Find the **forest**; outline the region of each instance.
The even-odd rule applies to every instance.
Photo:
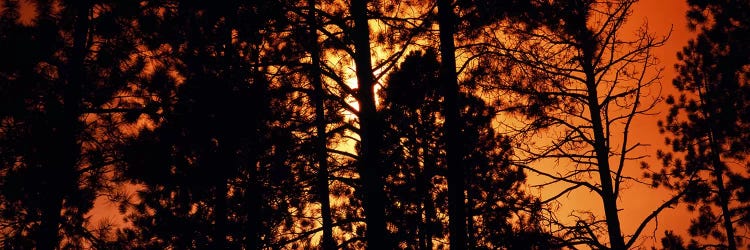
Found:
[[[688,9],[678,15],[691,32],[680,51],[669,55],[676,64],[666,64],[654,53],[672,38],[670,30],[652,30],[647,20],[633,18],[639,0],[214,0],[0,0],[0,249],[490,249],[749,249],[750,241],[750,0],[680,0]],[[644,134],[656,134],[659,144],[646,143]],[[685,221],[685,227],[672,226],[667,218]],[[634,206],[645,207],[646,213],[632,213]]]

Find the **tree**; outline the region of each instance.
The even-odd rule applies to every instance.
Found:
[[[445,239],[447,231],[446,222],[438,216],[448,210],[445,204],[446,191],[445,182],[445,155],[441,152],[445,147],[445,143],[442,139],[443,127],[439,119],[441,109],[440,86],[438,79],[439,64],[436,52],[429,50],[425,52],[411,52],[397,68],[389,74],[384,89],[379,94],[383,104],[381,111],[385,124],[382,155],[388,155],[381,162],[386,168],[385,176],[388,184],[386,188],[388,222],[395,225],[389,232],[394,240],[394,246],[408,246],[419,249],[434,249],[434,239]]]
[[[461,116],[460,107],[457,100],[460,96],[459,91],[456,55],[455,37],[457,33],[456,29],[460,24],[465,29],[457,32],[478,39],[476,30],[480,30],[489,24],[503,20],[511,20],[529,23],[533,22],[530,17],[534,10],[528,1],[509,1],[501,2],[489,1],[456,1],[455,5],[460,6],[459,10],[464,15],[459,18],[454,11],[454,1],[450,0],[437,1],[437,19],[439,30],[439,43],[441,59],[440,80],[444,85],[441,90],[444,98],[445,134],[448,171],[448,180],[450,231],[451,249],[463,249],[467,247],[467,219],[465,199],[466,167],[463,162],[464,154],[460,139],[462,128],[458,120]]]
[[[747,44],[750,27],[747,21],[750,4],[743,1],[688,1],[690,9],[687,15],[690,27],[699,31],[697,37],[689,42],[677,56],[681,62],[675,66],[679,74],[673,81],[673,85],[681,92],[678,96],[669,96],[666,101],[671,107],[665,120],[659,122],[660,132],[667,134],[667,145],[671,147],[671,152],[660,151],[658,155],[663,163],[663,168],[652,176],[658,184],[662,184],[674,190],[687,190],[687,195],[681,200],[688,204],[688,209],[698,213],[698,217],[691,221],[690,236],[711,237],[720,242],[720,246],[736,250],[742,243],[742,238],[736,229],[747,224],[748,206],[747,186],[748,176],[746,172],[750,164],[748,160],[750,117],[748,110],[750,106],[750,87],[747,82],[750,48]]]
[[[510,118],[503,124],[518,137],[532,142],[519,147],[521,159],[516,163],[527,171],[549,179],[536,187],[562,185],[561,192],[544,199],[542,204],[548,204],[567,194],[581,189],[588,190],[601,199],[604,218],[599,220],[594,212],[573,213],[570,224],[556,218],[549,218],[555,234],[567,245],[586,245],[596,248],[626,249],[634,244],[645,226],[664,209],[675,203],[676,197],[666,201],[645,218],[633,234],[624,234],[621,230],[618,201],[624,181],[641,182],[638,178],[627,175],[630,163],[639,158],[633,151],[643,145],[630,142],[629,134],[633,120],[653,108],[655,100],[648,100],[648,89],[659,81],[659,71],[652,70],[656,62],[650,50],[664,44],[665,39],[656,39],[644,26],[636,32],[634,40],[623,40],[622,27],[630,13],[635,0],[613,1],[571,1],[537,4],[542,16],[539,27],[518,25],[501,22],[485,30],[486,43],[474,46],[479,61],[473,69],[476,76],[494,76],[478,79],[488,88],[497,92]],[[556,169],[541,168],[541,164],[555,163]],[[505,72],[498,79],[491,72]]]
[[[456,71],[456,60],[454,39],[456,20],[451,0],[439,0],[438,5],[438,21],[440,32],[440,51],[441,59],[440,80],[442,84],[444,103],[446,149],[448,170],[449,215],[450,221],[450,249],[465,249],[467,245],[467,235],[465,201],[465,171],[462,163],[463,153],[459,143],[460,127],[458,120],[460,115],[457,100],[459,95],[458,78]]]
[[[354,145],[354,152],[332,148],[328,148],[334,159],[347,158],[342,165],[353,166],[358,179],[352,178],[352,170],[343,167],[338,173],[331,173],[332,185],[342,184],[356,191],[349,201],[345,215],[337,219],[347,224],[334,223],[340,229],[347,231],[354,231],[352,237],[343,244],[352,244],[362,247],[361,240],[366,241],[368,248],[379,249],[388,244],[385,213],[384,172],[385,167],[379,164],[383,125],[375,98],[378,80],[394,67],[419,33],[417,28],[426,23],[420,19],[421,13],[408,12],[401,16],[401,11],[408,9],[415,10],[411,4],[419,6],[420,3],[403,2],[372,2],[364,1],[340,1],[322,2],[316,13],[322,18],[318,30],[321,35],[321,56],[331,59],[323,62],[321,68],[326,80],[332,87],[331,96],[344,111],[354,115],[357,119],[349,119],[347,124],[334,128],[335,131],[344,131],[341,136]],[[357,86],[349,86],[345,80],[356,77]],[[383,59],[373,60],[373,51],[380,51]],[[379,24],[381,29],[375,30],[369,29],[372,24]],[[366,231],[362,230],[362,219],[366,227]],[[348,70],[353,65],[355,69],[353,73]]]
[[[441,83],[439,79],[440,64],[434,50],[410,52],[401,64],[390,74],[380,95],[383,105],[381,111],[385,123],[383,151],[383,165],[387,166],[385,176],[388,184],[386,188],[388,224],[395,225],[388,230],[394,240],[394,247],[422,249],[444,248],[443,242],[449,238],[449,224],[444,215],[450,215],[446,180],[450,179],[446,165],[446,142],[443,138],[445,122],[442,115]],[[460,118],[462,136],[458,143],[463,148],[467,149],[463,161],[467,163],[464,171],[467,178],[466,185],[460,188],[467,194],[467,202],[463,209],[467,211],[467,239],[471,239],[469,248],[511,248],[516,249],[542,245],[550,239],[539,226],[533,206],[534,200],[523,192],[521,187],[526,177],[520,168],[509,165],[512,152],[508,138],[496,133],[492,126],[495,109],[473,94],[476,90],[471,83],[465,82],[457,103],[464,112]]]
[[[139,96],[123,100],[122,95],[129,95],[126,87],[139,81],[137,73],[144,69],[143,57],[134,51],[138,40],[127,25],[138,10],[137,3],[115,3],[108,1],[88,1],[60,2],[34,1],[23,3],[35,7],[32,22],[26,26],[19,23],[21,15],[19,1],[4,1],[1,38],[3,59],[0,71],[3,105],[0,112],[2,149],[0,208],[2,212],[2,246],[9,248],[21,248],[56,249],[60,247],[79,248],[86,244],[95,244],[101,240],[89,230],[86,214],[92,209],[94,200],[107,188],[108,174],[116,157],[112,148],[122,136],[116,125],[121,122],[123,111],[138,107]],[[97,15],[90,14],[96,9]]]
[[[290,40],[288,12],[282,11],[288,3],[277,1],[229,3],[183,2],[164,1],[149,3],[148,7],[155,11],[140,19],[155,48],[169,48],[151,81],[165,86],[153,89],[162,115],[156,117],[157,128],[143,130],[123,148],[126,160],[122,167],[122,180],[141,185],[135,204],[123,203],[134,226],[121,232],[123,240],[149,248],[240,248],[257,249],[283,246],[298,229],[309,230],[314,224],[305,218],[312,195],[304,189],[314,179],[308,165],[313,154],[308,142],[299,137],[312,132],[314,125],[309,105],[296,93],[302,78],[298,67],[288,66],[290,61],[301,60],[304,50]]]
[[[313,98],[315,109],[316,136],[317,144],[316,144],[318,168],[318,194],[321,205],[321,211],[323,234],[321,241],[322,248],[326,250],[331,250],[336,248],[336,244],[333,238],[332,226],[333,220],[332,220],[330,199],[328,162],[327,125],[325,113],[325,90],[323,89],[321,68],[318,30],[315,0],[308,0],[308,14],[307,18],[311,37],[309,48],[311,59],[311,79],[314,91],[314,98]]]
[[[363,205],[367,227],[366,239],[368,248],[375,249],[381,249],[386,244],[385,201],[383,173],[382,168],[376,163],[379,158],[378,151],[380,147],[379,137],[381,133],[380,120],[377,116],[374,88],[375,82],[370,51],[370,31],[367,4],[368,0],[352,0],[350,7],[350,13],[354,22],[351,32],[355,54],[353,55],[355,64],[358,85],[357,100],[360,109],[358,115],[360,128],[359,169],[364,200]]]

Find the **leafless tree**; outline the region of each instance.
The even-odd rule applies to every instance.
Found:
[[[534,186],[541,188],[559,188],[560,192],[542,200],[547,205],[556,203],[560,198],[578,190],[588,191],[600,198],[604,218],[592,211],[571,212],[570,218],[549,217],[551,229],[569,246],[584,245],[595,248],[610,249],[626,249],[634,245],[646,226],[664,209],[675,203],[681,194],[667,200],[642,220],[634,233],[622,232],[619,201],[626,182],[648,184],[639,178],[628,174],[644,156],[637,151],[643,144],[631,140],[634,119],[649,114],[657,103],[661,72],[652,53],[653,49],[663,45],[668,37],[657,37],[649,32],[647,24],[643,24],[631,35],[623,28],[631,12],[631,8],[637,0],[617,0],[597,1],[577,0],[551,3],[539,2],[538,6],[544,11],[543,25],[533,29],[512,23],[501,23],[487,29],[484,38],[486,42],[472,46],[476,56],[468,63],[489,90],[495,91],[506,112],[500,115],[500,123],[516,136],[529,143],[519,145],[518,164],[531,173],[543,177],[545,181]]]

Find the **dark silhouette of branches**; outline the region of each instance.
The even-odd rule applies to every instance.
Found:
[[[750,212],[746,170],[748,93],[747,4],[738,0],[690,1],[689,24],[700,33],[680,54],[679,76],[673,83],[682,93],[666,99],[672,108],[660,128],[668,133],[670,150],[656,153],[665,168],[649,171],[645,178],[633,175],[643,146],[632,137],[638,117],[653,114],[661,75],[651,51],[663,45],[667,38],[653,36],[645,23],[631,37],[622,34],[636,0],[588,1],[493,0],[385,1],[353,0],[188,1],[168,0],[140,1],[32,1],[4,0],[0,9],[0,247],[7,249],[450,249],[556,249],[569,248],[624,249],[637,247],[644,231],[670,208],[683,201],[696,214],[690,236],[713,237],[707,242],[668,232],[662,242],[663,249],[741,248]],[[675,192],[635,225],[633,232],[623,232],[622,191],[632,184],[666,186]],[[558,208],[566,197],[583,193],[601,199],[601,209],[564,212]],[[117,215],[99,220],[102,203],[117,206]],[[529,194],[537,188],[560,191],[540,198]],[[527,174],[539,177],[539,182],[527,183]]]
[[[470,46],[476,53],[483,55],[473,70],[476,75],[489,75],[493,72],[505,72],[499,79],[495,76],[480,79],[486,87],[499,93],[500,101],[519,117],[515,121],[504,124],[523,140],[535,140],[536,135],[550,136],[548,142],[530,143],[522,146],[518,165],[531,172],[549,179],[536,187],[543,188],[553,185],[563,185],[562,191],[543,201],[552,202],[583,187],[601,197],[604,219],[598,219],[596,213],[582,211],[583,215],[571,214],[575,225],[559,222],[557,218],[550,218],[563,239],[569,239],[571,245],[583,244],[598,248],[626,249],[634,245],[645,225],[655,218],[656,214],[648,215],[630,237],[622,232],[618,201],[624,181],[646,182],[626,175],[625,169],[641,156],[631,156],[643,144],[629,142],[633,120],[639,116],[648,115],[657,101],[650,92],[660,77],[659,70],[653,70],[656,62],[650,51],[663,45],[667,38],[657,38],[648,32],[645,25],[638,31],[634,40],[623,40],[620,29],[630,14],[634,1],[571,1],[538,7],[547,11],[539,29],[514,28],[512,23],[506,24],[500,23],[484,33],[485,42]],[[536,166],[542,160],[561,166],[553,169]],[[672,198],[654,211],[659,212],[674,203],[676,198]]]
[[[742,248],[744,234],[737,229],[747,224],[748,198],[744,195],[748,177],[745,170],[750,166],[747,160],[748,144],[748,94],[750,90],[747,83],[748,55],[747,37],[750,32],[746,11],[750,6],[746,2],[728,1],[707,2],[689,1],[690,9],[687,16],[690,27],[699,31],[698,36],[690,41],[676,57],[681,61],[676,65],[679,75],[673,81],[673,85],[680,91],[680,95],[667,97],[667,102],[671,107],[664,121],[659,122],[660,131],[667,134],[667,145],[671,149],[659,151],[657,155],[662,161],[663,168],[650,175],[656,183],[677,191],[688,190],[682,201],[688,203],[688,209],[698,213],[697,218],[693,219],[689,231],[691,236],[710,237],[718,241],[721,248],[734,249]],[[692,181],[689,176],[698,176],[699,182]]]

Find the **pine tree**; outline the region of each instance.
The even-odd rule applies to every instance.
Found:
[[[395,240],[394,246],[418,249],[428,249],[445,247],[442,242],[449,238],[448,222],[445,218],[449,211],[447,185],[448,176],[445,151],[446,145],[443,139],[444,123],[439,76],[440,63],[434,50],[423,52],[413,52],[405,57],[404,62],[389,75],[381,99],[383,103],[382,114],[387,125],[385,131],[383,155],[387,155],[382,164],[386,166],[388,222],[396,226],[388,231]],[[464,82],[458,102],[463,113],[460,118],[462,130],[459,145],[467,151],[465,156],[467,183],[461,188],[467,195],[467,204],[463,207],[467,212],[467,237],[470,241],[470,248],[524,248],[544,245],[552,239],[541,229],[534,206],[535,200],[521,190],[526,177],[521,169],[510,165],[512,152],[509,139],[496,133],[492,125],[496,110],[474,94],[477,88],[467,88],[475,84]]]
[[[30,248],[34,246],[39,249],[76,248],[95,244],[102,240],[92,233],[87,216],[97,196],[106,192],[108,175],[117,157],[113,149],[123,134],[117,127],[125,110],[139,109],[137,103],[141,98],[136,95],[129,99],[121,97],[130,94],[127,86],[138,82],[138,73],[144,69],[143,57],[136,52],[137,37],[130,33],[131,27],[126,25],[138,11],[137,3],[116,3],[108,1],[82,1],[54,3],[45,1],[23,2],[34,8],[30,24],[19,24],[19,1],[4,1],[0,40],[2,61],[0,76],[3,104],[0,116],[2,127],[0,136],[2,151],[0,205],[3,229],[2,246],[9,248]],[[90,15],[95,8],[98,15]]]
[[[748,180],[747,169],[750,165],[748,160],[750,117],[748,110],[750,106],[750,87],[748,83],[750,56],[750,25],[747,21],[750,5],[745,1],[688,1],[690,8],[687,16],[690,27],[699,31],[697,37],[689,42],[677,56],[680,61],[676,66],[678,73],[672,84],[681,92],[676,96],[668,96],[667,102],[671,107],[665,120],[659,122],[660,131],[668,135],[666,141],[672,152],[659,151],[658,155],[665,167],[653,176],[657,183],[688,194],[682,200],[688,204],[688,209],[698,213],[697,218],[693,219],[689,231],[692,236],[712,237],[728,249],[742,249],[742,239],[736,229],[748,223]]]
[[[298,67],[275,69],[275,65],[286,66],[290,60],[300,60],[303,51],[287,39],[289,24],[282,2],[211,3],[167,2],[152,3],[154,9],[171,6],[167,12],[157,12],[143,19],[150,21],[155,47],[175,48],[163,59],[159,78],[167,87],[155,90],[163,111],[157,118],[158,126],[153,130],[145,129],[123,149],[127,162],[123,167],[123,179],[142,185],[136,204],[124,204],[134,227],[122,231],[122,239],[149,248],[238,248],[259,249],[287,244],[287,236],[296,233],[299,228],[309,230],[314,224],[304,217],[312,195],[304,189],[313,180],[309,165],[312,155],[309,143],[299,136],[312,130],[314,114],[294,89],[299,88]]]

